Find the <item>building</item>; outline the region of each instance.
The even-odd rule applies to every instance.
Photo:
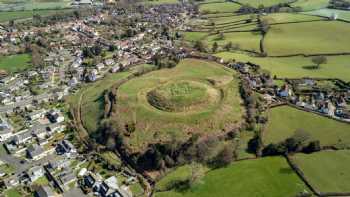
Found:
[[[54,197],[58,195],[55,195],[55,194],[49,186],[39,186],[36,190],[35,192],[37,197]]]
[[[28,157],[34,160],[38,160],[44,157],[45,155],[46,157],[46,154],[43,148],[40,146],[36,144],[33,145],[27,148],[27,153]]]
[[[25,131],[25,132],[18,134],[14,137],[14,140],[13,140],[16,145],[22,144],[32,139],[32,135],[30,131]]]
[[[28,117],[30,120],[36,120],[44,117],[46,113],[46,110],[42,109],[40,110],[34,111],[29,114]]]
[[[114,176],[112,176],[105,180],[100,186],[100,192],[101,196],[105,197],[114,196],[120,196],[119,191],[118,193],[119,189],[117,178]]]
[[[29,169],[27,173],[28,176],[31,182],[33,182],[40,178],[40,177],[44,176],[44,169],[40,166],[36,166],[34,167]]]
[[[73,182],[77,180],[76,175],[75,177],[74,173],[70,172],[63,172],[63,173],[59,175],[59,178],[62,185],[66,186]]]

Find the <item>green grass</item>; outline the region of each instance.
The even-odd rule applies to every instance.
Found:
[[[255,158],[256,156],[255,154],[248,152],[248,143],[254,136],[254,132],[250,131],[242,131],[241,133],[240,131],[239,142],[238,151],[238,155],[237,159]]]
[[[43,176],[39,178],[33,183],[36,185],[48,185],[49,183],[48,179],[45,177],[47,176]]]
[[[121,86],[118,90],[117,114],[119,114],[116,120],[120,125],[124,125],[132,123],[136,123],[136,129],[128,139],[129,144],[135,151],[141,150],[150,143],[165,142],[169,140],[170,135],[175,135],[177,140],[182,141],[187,139],[191,136],[193,132],[205,133],[210,132],[217,132],[229,127],[237,123],[241,120],[242,110],[240,106],[240,97],[238,91],[238,80],[234,72],[215,63],[193,59],[185,59],[172,69],[164,69],[159,71],[155,71],[129,81]],[[207,105],[201,105],[189,108],[180,112],[170,112],[157,109],[150,104],[147,99],[147,95],[151,90],[167,83],[180,82],[186,81],[198,84],[207,89],[208,95]]]
[[[22,194],[15,188],[11,188],[13,189],[9,189],[4,192],[5,196],[6,197],[22,197]]]
[[[243,4],[248,4],[253,7],[257,7],[256,8],[260,6],[261,5],[266,6],[264,7],[269,7],[274,5],[278,5],[280,3],[288,3],[292,0],[239,0],[237,1]]]
[[[324,20],[324,19],[320,17],[307,15],[303,14],[291,13],[272,13],[274,14],[269,14],[265,16],[262,16],[262,19],[268,21],[269,24],[281,23],[298,22],[310,21],[317,20]]]
[[[336,14],[338,18],[343,20],[350,21],[350,12],[348,11],[341,10],[329,9],[325,8],[325,9],[316,10],[307,12],[304,12],[305,14],[319,16],[326,17],[330,17],[334,14]]]
[[[316,10],[327,7],[329,2],[329,0],[299,0],[294,3],[291,4],[292,7],[300,7],[303,11]]]
[[[176,4],[180,2],[177,0],[145,0],[143,3],[145,4],[154,5],[169,4]]]
[[[236,11],[240,8],[240,5],[235,3],[229,2],[225,2],[221,3],[215,3],[203,4],[199,6],[200,12],[207,13],[215,13],[232,12],[232,13]]]
[[[201,32],[183,32],[183,36],[186,41],[195,42],[195,41],[199,41],[205,38],[208,34],[209,33]]]
[[[263,135],[263,140],[266,145],[270,143],[277,143],[282,141],[289,137],[291,137],[297,129],[303,129],[310,134],[313,140],[320,140],[322,146],[329,145],[335,145],[340,143],[349,145],[350,141],[350,125],[333,120],[314,114],[306,112],[286,106],[271,109],[269,113],[269,122],[265,132]]]
[[[222,52],[215,55],[227,60],[230,59],[234,59],[237,61],[247,62],[251,62],[260,65],[264,69],[270,71],[272,76],[275,76],[283,78],[299,78],[306,77],[329,78],[337,78],[346,81],[350,81],[350,67],[348,62],[350,55],[340,56],[327,56],[328,61],[327,64],[321,65],[320,69],[306,69],[313,64],[310,57],[296,56],[295,57],[277,58],[263,57],[265,58],[257,57],[253,57],[243,54],[226,52]]]
[[[29,10],[24,10],[26,11],[10,11],[0,12],[0,22],[5,22],[11,20],[15,20],[32,18],[33,16],[33,11]],[[54,15],[52,14],[60,13],[64,11],[70,11],[70,9],[67,9],[63,10],[38,10],[34,11],[34,14],[37,14],[43,16]]]
[[[339,192],[341,193],[350,192],[350,150],[341,150],[339,151],[324,151],[311,154],[297,154],[293,156],[293,159],[300,168],[306,177],[313,187],[322,192]]]
[[[109,163],[109,164],[117,166],[119,166],[123,163],[122,162],[118,156],[114,153],[110,151],[108,151],[103,153],[102,152],[101,157],[105,160]]]
[[[11,73],[16,72],[22,71],[30,67],[31,67],[31,56],[28,54],[22,54],[18,55],[4,56],[0,57],[0,69]]]
[[[9,175],[11,175],[14,171],[15,173],[15,169],[12,165],[5,163],[7,164],[4,164],[0,165],[0,172],[5,173]]]
[[[149,65],[139,65],[139,66],[129,71],[116,73],[108,75],[102,79],[86,87],[81,90],[83,93],[83,97],[81,105],[81,112],[82,116],[81,118],[86,129],[91,133],[97,131],[99,124],[104,113],[104,92],[110,88],[116,83],[120,80],[125,79],[133,73],[138,71],[136,70],[143,68],[148,69],[153,67]],[[76,102],[80,94],[74,96]]]
[[[260,42],[261,36],[259,33],[251,32],[237,32],[233,33],[224,33],[224,37],[223,39],[219,39],[218,35],[213,35],[206,38],[205,41],[206,41],[208,46],[211,47],[215,41],[216,42],[217,42],[219,46],[223,46],[228,43],[231,42],[239,47],[240,49],[254,51],[259,52],[260,50]]]
[[[239,161],[227,167],[210,171],[196,184],[190,189],[182,191],[173,190],[164,192],[159,192],[155,193],[155,197],[210,197],[214,196],[227,197],[237,196],[242,197],[270,197],[295,196],[299,193],[307,190],[306,186],[302,182],[289,166],[284,158],[280,157],[267,157],[262,159]],[[169,176],[174,177],[175,172]],[[185,173],[180,171],[179,173],[184,174]],[[169,179],[167,176],[163,179]]]
[[[59,9],[70,8],[73,1],[69,0],[54,0],[56,1],[48,0],[27,0],[25,1],[0,1],[0,10],[3,11],[23,11],[23,10],[27,11],[42,9]]]
[[[272,56],[276,56],[298,54],[316,54],[339,53],[350,52],[350,37],[343,35],[348,35],[350,32],[350,26],[343,22],[335,21],[320,21],[320,22],[274,25],[269,29],[264,41],[264,48],[268,55]]]

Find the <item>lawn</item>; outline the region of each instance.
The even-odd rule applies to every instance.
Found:
[[[311,113],[306,112],[286,106],[271,109],[269,113],[269,122],[266,129],[265,133],[263,135],[263,141],[265,145],[272,143],[276,143],[280,142],[293,135],[295,131],[299,129],[303,129],[311,135],[311,140],[320,140],[321,146],[343,144],[349,145],[350,141],[350,125],[333,120]]]
[[[331,192],[350,193],[350,150],[340,150],[338,151],[324,151],[311,154],[297,154],[293,156],[293,159],[300,168],[306,177],[313,187],[322,192]]]
[[[183,32],[183,34],[184,40],[192,42],[199,41],[203,39],[205,39],[205,37],[209,34],[205,32]]]
[[[199,6],[200,12],[205,13],[221,13],[232,12],[232,13],[236,11],[240,8],[240,5],[235,3],[229,2],[224,2],[220,3],[214,3],[202,4]]]
[[[70,8],[73,1],[71,0],[54,0],[56,1],[50,0],[20,0],[10,1],[4,0],[6,1],[1,0],[3,1],[0,1],[0,10],[3,11],[21,11],[25,10],[26,11],[30,11],[34,9],[38,10],[39,9],[59,9]]]
[[[5,190],[4,195],[5,193],[5,197],[22,197],[22,195],[19,191],[18,192],[16,188],[12,188],[12,189]]]
[[[350,36],[343,36],[350,34],[350,26],[343,22],[337,21],[318,21],[320,22],[287,24],[273,25],[269,30],[264,41],[264,46],[265,50],[269,56],[278,56],[298,54],[335,54],[339,53],[350,52]]]
[[[103,78],[103,79],[83,88],[83,96],[81,104],[82,121],[86,129],[91,133],[95,132],[98,128],[99,124],[104,113],[104,92],[110,88],[116,83],[120,80],[125,79],[133,73],[138,71],[141,67],[146,68],[153,68],[149,65],[140,65],[129,71],[110,74]]]
[[[20,54],[18,55],[4,56],[0,57],[0,69],[11,73],[16,72],[22,71],[30,67],[31,67],[31,56],[28,54]]]
[[[323,8],[326,8],[328,6],[329,0],[297,0],[296,2],[291,4],[292,7],[300,7],[303,11],[316,10]]]
[[[317,10],[306,12],[304,12],[305,14],[318,16],[327,17],[331,17],[332,15],[336,15],[338,19],[347,20],[345,21],[350,21],[350,12],[348,11],[332,9],[328,9],[327,8],[323,9]]]
[[[179,191],[175,189],[168,191],[155,193],[155,197],[212,197],[214,193],[215,196],[226,197],[238,196],[241,197],[270,197],[295,196],[301,192],[307,191],[307,188],[289,166],[285,159],[281,157],[267,157],[261,159],[240,161],[226,167],[210,171],[196,184],[191,188],[187,190],[183,190]],[[177,176],[184,177],[180,174],[184,174],[183,169],[179,168],[180,172],[175,171],[169,175],[176,180]],[[155,185],[163,184],[163,180]],[[166,175],[165,179],[169,179]]]
[[[283,57],[277,58],[263,57],[265,58],[257,57],[252,57],[244,54],[225,52],[216,54],[216,56],[226,59],[235,59],[236,61],[247,62],[251,62],[260,65],[262,68],[270,71],[272,76],[275,76],[283,78],[298,78],[307,77],[330,78],[337,78],[346,81],[350,82],[350,66],[348,62],[350,55],[340,56],[327,56],[328,61],[327,64],[321,65],[320,69],[307,69],[308,66],[313,65],[310,57],[297,56],[293,57]]]
[[[143,150],[150,143],[167,142],[173,134],[181,142],[187,139],[194,133],[220,132],[229,128],[240,122],[243,110],[240,106],[241,101],[238,91],[238,80],[234,72],[213,62],[204,61],[193,59],[185,59],[172,69],[166,69],[152,72],[131,80],[121,86],[118,90],[117,115],[116,120],[120,125],[135,124],[135,130],[128,139],[129,145],[134,151]],[[194,92],[188,91],[190,89],[198,89],[196,87],[205,88],[206,99],[204,103],[202,99],[194,98]],[[165,97],[158,95],[159,91],[154,92],[154,90],[161,90],[164,88],[168,89],[172,93],[170,97]],[[168,110],[163,109],[156,105],[156,99],[165,106],[175,106],[176,109]],[[180,101],[186,105],[177,108]],[[188,85],[183,86],[184,82]],[[180,95],[181,99],[177,99]]]

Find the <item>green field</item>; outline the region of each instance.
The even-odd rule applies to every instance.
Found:
[[[270,197],[295,196],[299,193],[307,190],[306,186],[302,182],[289,166],[284,158],[280,157],[267,157],[261,159],[241,161],[233,164],[227,167],[210,171],[196,184],[191,188],[187,190],[174,190],[163,192],[159,192],[155,193],[155,197],[210,197],[214,196],[227,197],[237,196],[242,197]],[[182,179],[190,174],[186,168],[179,168],[176,171],[165,177],[156,184],[156,188],[163,188],[168,183],[175,180]]]
[[[286,106],[271,109],[269,113],[269,122],[265,131],[263,135],[263,141],[265,145],[272,143],[276,143],[280,142],[293,135],[296,130],[300,129],[304,130],[310,134],[313,140],[319,140],[322,146],[330,145],[345,144],[350,144],[350,125],[345,123],[341,123],[337,121],[333,120],[311,113],[306,112]]]
[[[151,65],[141,65],[130,71],[116,73],[114,74],[110,74],[105,77],[101,80],[95,83],[85,87],[72,97],[71,97],[69,102],[73,104],[78,102],[80,95],[83,94],[81,105],[81,118],[84,125],[87,130],[91,133],[96,131],[103,116],[104,112],[104,94],[102,94],[120,80],[124,79],[126,78],[139,69],[143,68],[151,68]]]
[[[18,11],[29,10],[27,11],[42,9],[61,9],[70,8],[73,1],[74,0],[16,0],[12,1],[4,0],[0,0],[0,10],[3,11]]]
[[[5,190],[4,194],[5,196],[6,197],[20,197],[23,195],[19,192],[18,192],[16,188],[12,188],[12,189]]]
[[[305,57],[301,56],[277,58],[263,57],[265,58],[257,57],[252,57],[245,54],[234,53],[228,52],[217,53],[216,56],[226,59],[234,59],[237,61],[248,62],[252,62],[259,65],[264,69],[270,71],[272,76],[275,76],[283,78],[301,78],[306,77],[329,78],[337,78],[346,81],[350,81],[350,65],[347,63],[350,57],[349,55],[341,56],[331,56],[327,57],[328,61],[327,64],[321,65],[320,69],[306,69],[314,64],[311,61],[311,57]]]
[[[303,14],[293,13],[275,13],[264,16],[262,16],[262,20],[264,20],[268,22],[270,24],[282,23],[299,22],[311,21],[318,20],[325,20],[325,19],[320,17],[307,15]]]
[[[166,69],[152,72],[131,80],[121,86],[118,90],[118,96],[117,111],[119,115],[116,119],[120,126],[135,123],[135,130],[130,136],[128,141],[131,148],[135,151],[142,150],[150,143],[165,142],[170,139],[170,135],[175,135],[179,141],[187,140],[194,133],[220,132],[229,128],[240,122],[243,110],[240,105],[241,102],[238,90],[238,79],[234,72],[215,63],[193,59],[185,59],[172,69]],[[195,99],[196,95],[202,95],[205,94],[204,99],[200,96]],[[155,90],[160,94],[152,94]]]
[[[223,46],[231,41],[234,45],[238,45],[239,49],[252,51],[259,52],[260,50],[260,43],[261,35],[257,32],[237,32],[233,33],[224,33],[224,38],[220,40],[218,35],[216,35],[208,36],[205,40],[205,41],[210,48],[212,46],[214,42],[217,42],[219,46]]]
[[[300,7],[303,11],[316,10],[327,7],[329,2],[329,0],[297,0],[296,2],[291,4],[292,7]]]
[[[239,0],[237,1],[243,4],[248,4],[253,7],[257,7],[256,8],[260,6],[261,5],[263,5],[265,7],[269,7],[275,5],[277,5],[281,3],[288,3],[292,1],[290,0]]]
[[[350,193],[350,150],[340,150],[338,151],[324,151],[311,154],[297,154],[293,156],[293,159],[302,171],[306,177],[313,187],[322,192],[338,192],[343,193],[345,192]]]
[[[11,20],[28,19],[33,17],[33,13],[36,14],[43,16],[47,16],[57,14],[55,13],[60,13],[68,11],[71,11],[71,9],[66,9],[62,10],[35,10],[34,12],[29,10],[25,11],[10,11],[0,12],[0,22],[5,22]]]
[[[268,32],[264,41],[264,48],[268,55],[272,56],[276,56],[298,54],[325,54],[330,53],[334,54],[339,53],[350,52],[350,36],[343,36],[350,34],[350,26],[343,22],[335,21],[319,21],[321,22],[287,24],[277,25],[273,25]]]
[[[304,12],[305,14],[319,16],[326,17],[330,17],[334,14],[336,15],[338,19],[341,19],[346,21],[350,21],[350,12],[348,11],[341,10],[329,9],[325,8],[325,9],[316,10],[307,12]]]
[[[177,0],[147,0],[142,3],[146,4],[153,5],[170,4],[176,4],[180,2]]]
[[[28,54],[22,54],[18,55],[4,56],[0,57],[0,70],[4,70],[4,71],[12,73],[13,72],[17,72],[22,71],[30,67],[31,67],[31,56]]]
[[[219,13],[232,12],[232,13],[236,11],[240,8],[240,5],[235,3],[229,2],[225,2],[221,3],[214,3],[202,4],[199,6],[200,12],[205,13]]]
[[[183,32],[184,39],[187,41],[193,42],[198,41],[204,39],[205,39],[205,37],[209,34],[205,32]]]

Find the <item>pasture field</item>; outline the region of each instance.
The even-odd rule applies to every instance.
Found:
[[[292,7],[299,7],[304,11],[317,10],[322,8],[326,8],[328,6],[329,0],[297,0],[296,2],[291,4]]]
[[[350,192],[350,150],[340,150],[338,151],[323,151],[311,154],[297,154],[292,157],[293,161],[297,164],[313,187],[322,192],[337,192],[341,193]]]
[[[181,142],[189,138],[194,133],[204,134],[205,133],[221,132],[234,126],[242,119],[243,111],[240,96],[238,90],[238,80],[235,72],[215,63],[193,59],[185,59],[178,64],[175,68],[156,71],[146,74],[142,76],[128,81],[119,88],[117,93],[118,97],[118,102],[116,108],[118,117],[115,117],[119,125],[135,124],[135,131],[131,133],[128,142],[132,150],[136,152],[145,148],[148,144],[153,143],[166,142],[171,136],[175,136],[177,140]],[[196,99],[196,95],[203,95]]]
[[[244,54],[229,52],[222,52],[215,55],[227,60],[230,59],[234,59],[237,61],[247,62],[251,62],[260,65],[264,69],[270,71],[272,76],[276,76],[282,78],[301,78],[305,77],[328,78],[338,78],[345,81],[350,82],[350,66],[348,62],[350,55],[338,56],[327,56],[328,61],[327,64],[321,65],[320,69],[309,69],[307,68],[314,64],[311,61],[311,57],[296,56],[294,57],[281,57],[277,58],[267,57],[254,57]]]
[[[187,41],[193,42],[198,41],[204,39],[208,36],[208,33],[204,32],[183,32],[184,39]]]
[[[324,8],[326,9],[322,9],[306,12],[304,12],[304,14],[318,16],[326,17],[330,17],[334,14],[336,15],[338,19],[343,19],[341,20],[349,21],[350,23],[350,12],[348,11],[332,9],[330,9]]]
[[[64,9],[62,10],[35,10],[34,12],[30,10],[22,11],[8,11],[0,12],[0,22],[5,22],[11,20],[28,19],[33,17],[33,14],[37,14],[43,16],[47,16],[57,14],[55,13],[68,12],[72,10],[73,9]]]
[[[124,79],[131,75],[132,73],[137,72],[138,69],[144,68],[148,69],[154,67],[150,65],[139,65],[133,69],[128,71],[111,74],[108,75],[101,80],[94,83],[88,86],[84,87],[77,93],[68,98],[68,102],[73,106],[77,106],[79,103],[79,98],[81,94],[83,94],[81,102],[81,119],[83,123],[85,128],[91,133],[95,132],[98,128],[99,124],[104,113],[104,98],[103,93],[111,87],[120,80]]]
[[[272,108],[269,113],[269,122],[266,129],[263,134],[263,141],[265,145],[272,143],[278,143],[293,135],[296,130],[302,129],[309,133],[311,138],[310,140],[320,140],[321,146],[334,145],[345,145],[350,143],[350,124],[343,123],[324,117],[314,114],[306,112],[287,106],[281,106],[283,107]]]
[[[260,51],[260,43],[261,35],[257,32],[235,32],[233,33],[224,33],[224,38],[222,39],[219,38],[219,35],[215,35],[209,36],[205,39],[205,41],[208,45],[210,47],[212,46],[214,42],[217,42],[219,46],[223,46],[228,43],[231,42],[234,44],[238,45],[239,48],[244,50],[248,50],[258,52]]]
[[[235,3],[229,2],[223,2],[219,3],[214,3],[202,4],[199,6],[200,12],[205,13],[223,13],[230,12],[232,13],[236,11],[240,8],[240,5]]]
[[[147,0],[142,3],[146,4],[153,5],[170,4],[176,4],[180,2],[177,0]]]
[[[56,1],[50,0],[14,0],[16,1],[1,0],[0,3],[0,10],[3,11],[29,11],[34,10],[59,9],[63,9],[70,8],[73,1],[74,0],[54,0]]]
[[[321,22],[287,24],[273,25],[269,30],[264,41],[264,46],[265,50],[269,56],[279,56],[297,54],[328,54],[330,53],[335,54],[339,53],[350,52],[350,36],[343,36],[350,34],[350,26],[343,22],[335,21],[319,21]]]
[[[214,193],[215,196],[226,197],[238,196],[242,197],[263,196],[275,197],[286,196],[295,196],[301,192],[307,191],[307,188],[289,166],[285,159],[281,157],[267,157],[265,158],[252,160],[248,160],[236,162],[226,167],[209,171],[206,174],[201,180],[188,190],[178,190],[174,189],[169,191],[155,193],[155,197],[212,197]],[[189,172],[186,173],[186,169],[182,168],[178,168],[177,170],[170,174],[171,178],[168,177],[162,178],[167,180],[172,179],[173,182],[177,178],[183,179],[184,176],[176,177],[182,175],[188,176]],[[164,184],[162,179],[156,186]]]
[[[239,3],[244,4],[248,4],[253,7],[257,8],[261,5],[263,5],[265,7],[269,7],[275,5],[277,5],[281,3],[288,3],[292,1],[290,0],[238,0]]]
[[[30,67],[31,67],[31,55],[27,54],[20,54],[18,55],[4,56],[0,57],[0,70],[3,70],[10,73],[22,71]]]
[[[325,20],[325,19],[320,17],[307,15],[303,14],[291,13],[275,13],[264,16],[262,16],[262,20],[266,20],[271,25],[278,23],[282,23],[299,22],[310,21],[321,20]]]

